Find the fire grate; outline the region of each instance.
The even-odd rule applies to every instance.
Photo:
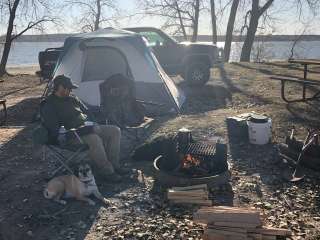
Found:
[[[187,151],[186,153],[188,154],[202,156],[214,156],[215,152],[215,145],[203,143],[192,143],[188,145]]]

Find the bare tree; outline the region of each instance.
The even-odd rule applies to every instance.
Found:
[[[101,26],[106,23],[110,24],[117,20],[114,15],[119,15],[119,9],[116,1],[112,0],[68,0],[66,5],[72,8],[70,9],[75,9],[78,11],[80,10],[79,16],[80,16],[79,22],[82,31],[86,32],[90,32],[98,30]]]
[[[242,48],[240,59],[240,61],[250,61],[251,50],[252,48],[255,36],[258,26],[260,17],[264,14],[266,10],[270,7],[274,0],[270,0],[266,1],[264,5],[260,7],[260,0],[252,0],[252,7],[250,11],[246,14],[246,19],[250,17],[250,19],[249,26],[245,25],[245,27],[247,31],[246,37]]]
[[[193,32],[191,41],[193,42],[197,41],[198,34],[199,22],[200,6],[200,0],[194,0],[194,2],[192,2],[193,7],[192,9],[194,13],[195,14],[191,17],[192,19],[192,24]]]
[[[210,0],[211,9],[210,7],[211,12],[211,16],[212,30],[212,41],[215,45],[217,42],[217,32],[216,19],[215,4],[215,0]]]
[[[295,54],[294,51],[296,46],[301,40],[301,39],[305,33],[307,29],[305,28],[304,28],[301,34],[297,36],[293,42],[292,46],[291,46],[289,59],[293,59]]]
[[[170,30],[173,35],[177,35],[182,34],[185,40],[187,41],[188,31],[192,32],[192,40],[196,41],[198,35],[199,21],[200,12],[204,9],[202,5],[202,0],[143,0],[139,0],[138,4],[143,7],[145,14],[152,16],[156,16],[160,17],[165,20],[162,28]]]
[[[36,29],[40,31],[44,31],[44,24],[50,22],[54,22],[57,20],[50,16],[50,6],[47,1],[41,0],[35,0],[31,1],[25,0],[0,0],[1,20],[5,21],[7,25],[6,35],[0,64],[0,77],[6,74],[6,67],[12,43],[16,39],[31,29]],[[22,24],[22,22],[26,22],[28,24]]]
[[[228,22],[227,26],[225,43],[224,50],[224,61],[227,62],[229,61],[230,55],[231,46],[233,34],[234,25],[238,7],[239,3],[240,0],[233,0],[231,8]]]

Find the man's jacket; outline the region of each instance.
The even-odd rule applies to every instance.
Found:
[[[68,130],[74,128],[78,128],[84,125],[85,121],[89,121],[88,115],[90,115],[88,109],[77,97],[73,96],[63,97],[59,97],[53,94],[51,94],[41,103],[41,107],[40,111],[41,117],[44,127],[48,130],[49,136],[49,142],[53,143],[57,143],[59,132],[60,127],[63,126]],[[91,121],[93,120],[91,116]]]

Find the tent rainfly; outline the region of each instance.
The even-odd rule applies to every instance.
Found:
[[[129,77],[134,80],[136,95],[137,100],[159,104],[161,105],[164,112],[178,111],[185,100],[184,94],[174,83],[161,67],[156,58],[146,45],[144,39],[138,34],[122,30],[110,28],[106,28],[94,32],[75,35],[66,39],[64,43],[63,51],[57,63],[53,78],[62,74],[71,78],[73,82],[80,87],[74,90],[74,94],[89,106],[96,107],[100,107],[100,96],[99,85],[112,75],[119,73]]]

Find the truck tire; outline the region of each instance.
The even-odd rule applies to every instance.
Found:
[[[210,66],[204,62],[191,62],[186,68],[184,75],[183,73],[184,78],[190,85],[194,85],[201,86],[207,83],[210,77]]]

